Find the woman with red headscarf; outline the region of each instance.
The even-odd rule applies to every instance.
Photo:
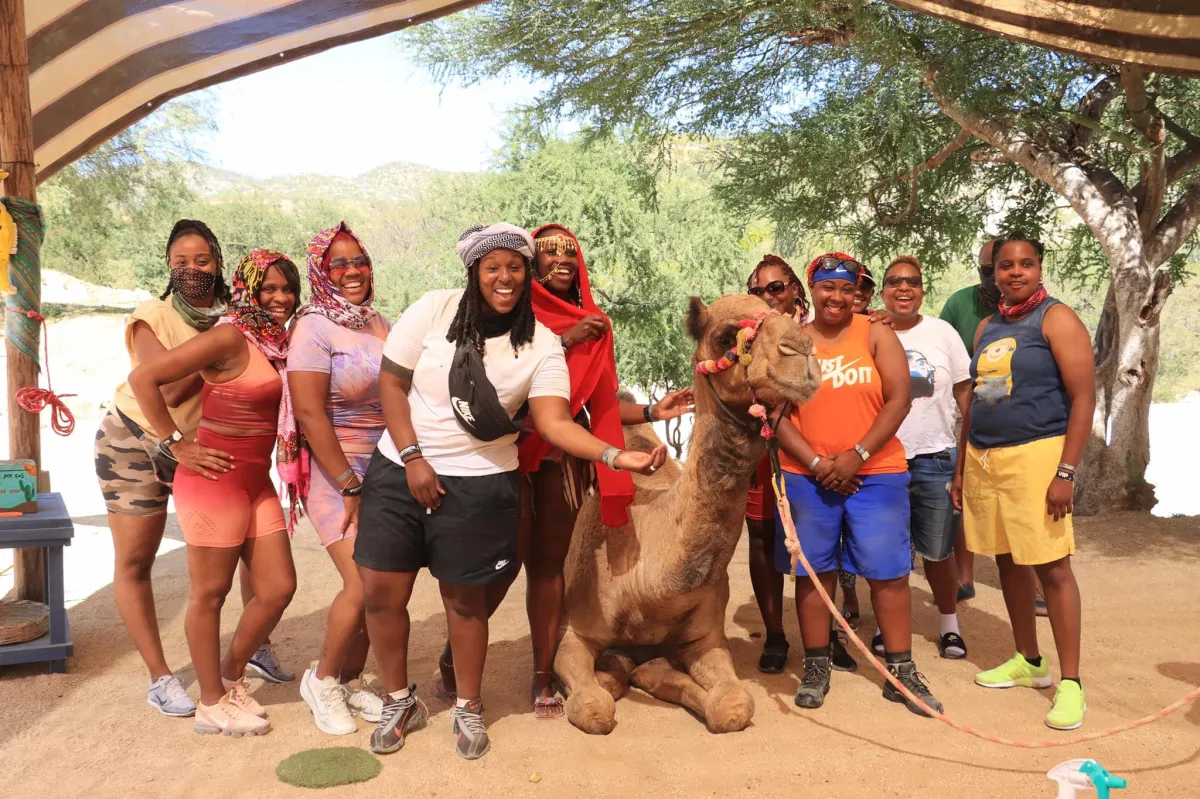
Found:
[[[564,565],[579,508],[586,494],[598,491],[602,524],[616,528],[628,523],[626,508],[633,502],[634,488],[630,474],[583,462],[548,444],[528,422],[519,446],[520,470],[523,475],[522,550],[527,576],[527,611],[530,623],[534,673],[531,690],[535,715],[542,720],[562,717],[564,705],[553,684],[553,667],[564,600]],[[653,423],[681,416],[692,411],[691,388],[669,393],[657,403],[645,405],[618,399],[619,388],[611,322],[593,300],[583,252],[572,231],[553,223],[533,230],[536,252],[533,288],[533,307],[537,321],[561,337],[571,381],[570,409],[577,422],[618,449],[625,449],[622,426]],[[453,693],[454,680],[451,655],[448,643],[440,661],[443,691]],[[489,609],[494,613],[512,582],[489,588]]]
[[[320,656],[303,675],[300,691],[319,729],[328,734],[341,735],[356,732],[355,714],[372,723],[379,721],[384,701],[361,677],[368,651],[362,584],[353,559],[362,476],[385,428],[379,394],[379,375],[384,343],[392,326],[373,307],[373,262],[363,242],[343,222],[318,234],[308,245],[307,262],[310,302],[298,311],[288,357],[288,380],[304,445],[295,447],[293,477],[305,510],[344,583],[330,606]]]

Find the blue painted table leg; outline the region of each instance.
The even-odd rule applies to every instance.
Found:
[[[63,559],[63,548],[59,546],[46,547],[47,591],[50,609],[50,640],[52,644],[67,642],[67,621],[65,605]],[[50,661],[51,673],[66,673],[66,659]]]

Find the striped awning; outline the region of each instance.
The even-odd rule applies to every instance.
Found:
[[[399,30],[479,3],[484,0],[25,0],[35,144],[39,182],[152,111],[170,98],[340,45]],[[1100,60],[1127,61],[1158,71],[1200,75],[1200,0],[888,0],[899,6],[1007,37]]]
[[[176,96],[352,42],[385,34],[478,4],[482,0],[25,0],[35,154],[39,182]]]
[[[1078,55],[1090,60],[1129,63],[1144,66],[1147,70],[1200,77],[1200,0],[888,0],[891,4],[1012,39]]]

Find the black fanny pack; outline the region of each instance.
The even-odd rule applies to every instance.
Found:
[[[449,390],[452,410],[461,429],[481,441],[490,441],[521,432],[528,407],[526,402],[514,417],[510,418],[507,411],[499,401],[495,388],[487,376],[481,355],[477,349],[469,345],[460,345],[456,348],[449,374]]]
[[[156,445],[149,453],[155,472],[156,479],[162,484],[169,487],[173,484],[175,473],[178,466],[178,461],[168,456]],[[122,423],[132,435],[143,441],[148,437],[145,431],[134,421],[114,406],[113,409]]]

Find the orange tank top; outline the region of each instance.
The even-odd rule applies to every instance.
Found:
[[[248,342],[249,359],[245,370],[233,380],[221,384],[206,383],[203,388],[202,419],[215,424],[235,428],[273,430],[277,427],[282,393],[282,379],[278,372],[256,346]]]
[[[792,412],[791,421],[818,455],[829,456],[852,450],[869,431],[884,403],[882,386],[870,348],[870,321],[865,315],[853,315],[849,329],[840,344],[815,343],[815,354],[821,366],[822,382],[814,397]],[[908,470],[905,451],[900,441],[894,436],[859,469],[859,475],[898,473]],[[781,467],[788,472],[807,475],[813,474],[807,465],[798,462],[780,449]]]

